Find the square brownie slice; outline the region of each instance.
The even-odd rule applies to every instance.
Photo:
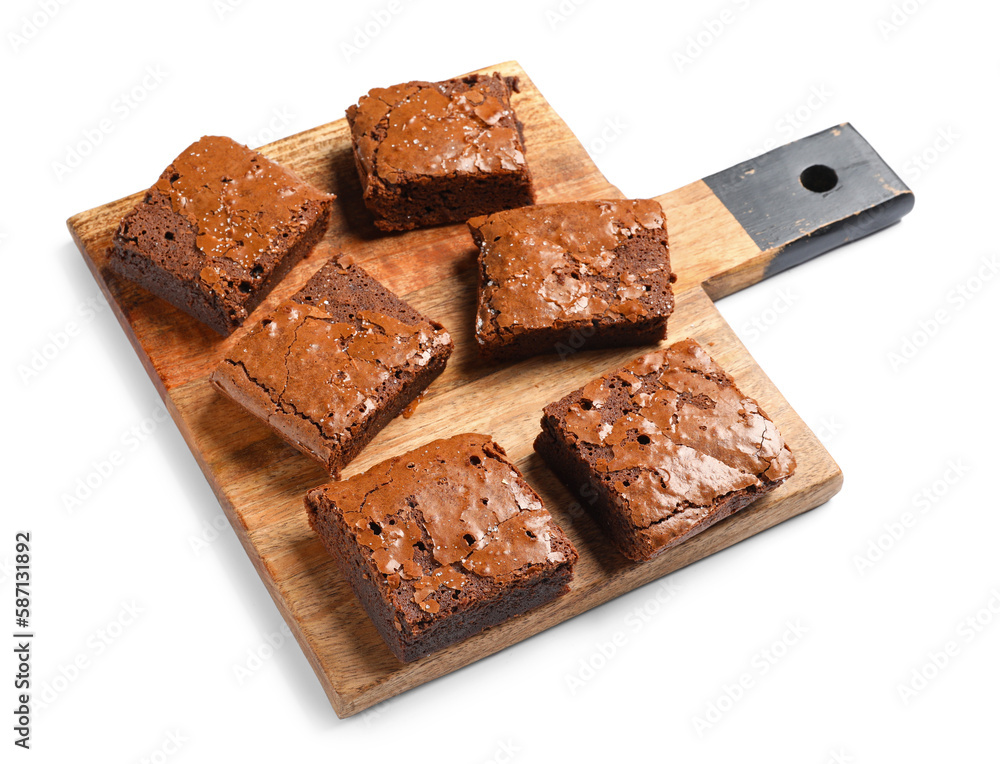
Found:
[[[509,360],[556,351],[563,356],[581,349],[655,343],[666,336],[667,319],[674,307],[667,231],[662,209],[655,200],[611,200],[547,204],[502,211],[469,220],[468,225],[479,250],[479,279],[476,336],[482,355],[491,360]]]
[[[741,509],[760,496],[780,486],[795,470],[795,459],[778,430],[753,399],[748,398],[696,342],[685,341],[641,357],[593,381],[544,409],[542,432],[535,441],[535,449],[584,504],[624,555],[634,561],[648,560]]]
[[[346,258],[334,258],[317,272],[300,291],[246,333],[211,374],[212,385],[266,423],[292,445],[320,461],[334,477],[387,424],[417,398],[443,370],[454,346],[443,326],[419,313]]]
[[[400,661],[409,662],[466,638],[552,600],[567,591],[578,556],[572,544],[550,516],[537,495],[499,445],[485,435],[465,434],[438,440],[374,466],[365,473],[309,491],[305,500],[310,522],[390,649]]]
[[[206,136],[191,145],[167,167],[141,203],[122,220],[113,238],[109,267],[117,274],[136,283],[226,336],[239,327],[287,272],[324,237],[334,197],[315,188],[272,160],[226,137]]]
[[[434,83],[418,81],[372,90],[346,111],[365,203],[380,230],[405,230],[449,222],[462,222],[475,215],[534,202],[531,176],[526,161],[522,132],[511,103],[511,93],[517,89],[517,80],[495,73],[491,76],[475,75]]]

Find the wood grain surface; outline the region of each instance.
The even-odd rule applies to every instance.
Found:
[[[456,342],[455,356],[411,417],[394,420],[344,473],[349,475],[434,438],[472,431],[490,434],[508,451],[578,548],[581,557],[571,591],[557,601],[412,664],[401,665],[388,650],[306,522],[302,495],[327,479],[322,469],[209,387],[208,374],[238,335],[224,340],[197,321],[108,271],[106,251],[118,221],[143,195],[137,194],[72,217],[67,225],[262,578],[316,672],[338,716],[344,717],[464,666],[827,501],[841,487],[841,473],[832,458],[764,374],[715,309],[711,299],[762,280],[773,252],[761,251],[703,181],[658,197],[668,216],[673,266],[678,275],[676,309],[669,322],[670,341],[695,338],[775,420],[798,460],[798,471],[784,486],[743,511],[646,564],[629,563],[609,546],[593,523],[531,449],[544,405],[649,348],[632,348],[533,358],[513,365],[489,366],[478,361],[474,338],[475,249],[464,224],[389,235],[377,233],[363,207],[344,118],[263,147],[263,152],[338,197],[328,235],[308,259],[298,265],[253,315],[251,323],[297,290],[332,253],[346,251],[383,283],[448,328]],[[520,77],[521,91],[513,101],[525,128],[527,153],[542,201],[621,197],[592,163],[585,150],[515,62],[483,69]],[[178,136],[177,152],[197,136]]]

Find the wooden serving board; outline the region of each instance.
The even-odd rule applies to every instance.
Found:
[[[714,307],[712,300],[761,280],[770,273],[896,220],[912,206],[912,195],[847,124],[659,197],[668,218],[672,263],[678,275],[676,309],[669,322],[670,341],[695,338],[774,419],[798,459],[798,471],[783,487],[748,508],[646,564],[632,564],[616,553],[532,449],[543,406],[649,348],[630,348],[534,358],[514,365],[489,366],[478,361],[474,337],[475,249],[464,224],[385,236],[375,230],[362,204],[346,121],[341,119],[265,146],[263,152],[339,198],[326,239],[272,293],[248,324],[296,291],[331,254],[344,251],[417,308],[445,324],[456,342],[455,354],[412,417],[394,420],[345,472],[350,475],[432,439],[472,431],[490,434],[504,446],[581,552],[571,592],[555,602],[411,664],[401,665],[389,651],[308,525],[303,505],[304,492],[327,480],[323,470],[209,387],[208,374],[232,343],[171,306],[108,272],[106,251],[119,219],[142,197],[141,193],[76,215],[68,221],[70,231],[273,598],[315,670],[338,716],[344,717],[473,662],[827,501],[841,487],[841,473],[834,460],[760,369]],[[520,77],[521,92],[515,98],[540,201],[621,197],[621,193],[602,176],[582,146],[515,62],[483,69]],[[801,184],[829,185],[829,177],[798,179],[805,160],[787,152],[801,150],[835,168],[843,182],[828,192],[807,191]],[[178,150],[196,136],[180,136]],[[851,173],[861,180],[845,190]]]

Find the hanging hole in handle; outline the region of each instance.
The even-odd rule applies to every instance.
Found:
[[[825,165],[817,164],[806,168],[801,174],[799,178],[801,185],[806,189],[815,193],[824,193],[833,189],[837,184],[839,179],[836,171],[832,168]]]

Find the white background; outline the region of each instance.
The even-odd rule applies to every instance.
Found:
[[[325,760],[355,761],[370,754],[414,762],[537,762],[599,759],[827,762],[995,760],[1000,628],[996,446],[997,218],[997,5],[985,2],[722,0],[709,3],[565,2],[232,3],[6,0],[0,25],[4,151],[0,225],[4,280],[4,507],[0,524],[0,696],[2,761],[280,761],[311,752]],[[346,721],[336,718],[173,424],[161,422],[158,397],[110,311],[87,308],[99,293],[64,227],[67,216],[147,187],[182,146],[204,133],[228,134],[255,145],[329,121],[370,87],[414,79],[439,79],[515,58],[593,154],[604,174],[630,197],[661,194],[792,139],[850,120],[916,192],[916,209],[901,224],[723,300],[719,307],[796,410],[821,436],[846,473],[845,489],[828,504],[674,575],[614,601],[536,638]],[[35,711],[31,754],[13,749],[12,579],[13,534],[32,531],[35,694],[52,701]],[[65,498],[115,450],[124,456],[89,499],[68,510]],[[51,356],[33,377],[23,373],[37,352]],[[87,155],[70,167],[69,151],[82,144]],[[899,363],[908,341],[921,346]],[[605,645],[623,632],[612,657]]]

